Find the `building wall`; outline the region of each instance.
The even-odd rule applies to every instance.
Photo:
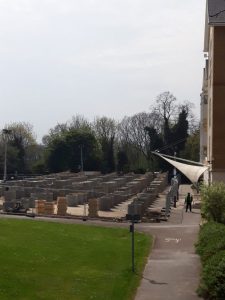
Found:
[[[201,162],[209,165],[209,171],[204,173],[204,178],[205,182],[221,181],[225,182],[225,17],[223,13],[218,16],[212,17],[214,15],[214,11],[220,11],[221,7],[223,7],[223,0],[219,1],[208,0],[206,10],[205,38],[204,45],[204,52],[208,52],[208,78],[206,79],[204,74],[204,81],[203,85],[202,100],[205,93],[208,99],[206,118],[204,117],[205,115],[204,107],[201,102],[201,127],[202,125],[201,134]],[[207,137],[207,155],[205,161],[203,154],[205,139],[205,133]],[[205,132],[204,130],[205,119],[206,119],[207,131]]]
[[[225,27],[223,26],[218,26],[213,28],[212,37],[212,54],[211,73],[212,79],[211,86],[212,84],[211,92],[212,98],[211,104],[209,108],[209,116],[211,120],[209,119],[213,125],[210,130],[212,137],[210,158],[212,162],[212,173],[217,172],[221,172],[225,174]],[[219,177],[221,178],[221,173]]]
[[[221,171],[219,171],[211,172],[210,177],[210,182],[225,182],[225,170]]]
[[[208,116],[207,117],[208,110],[208,60],[206,60],[206,65],[204,69],[203,76],[203,85],[201,97],[201,110],[200,129],[200,162],[204,164],[208,163],[207,162],[207,136]]]
[[[214,71],[213,73],[214,67],[214,27],[210,27],[209,34],[209,45],[208,62],[209,60],[208,67],[208,103],[207,124],[207,161],[211,163],[213,159],[212,147],[213,135],[212,125],[213,121],[213,108],[212,104],[213,98],[213,81]]]

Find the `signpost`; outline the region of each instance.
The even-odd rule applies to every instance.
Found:
[[[130,229],[131,235],[131,250],[132,266],[132,272],[135,272],[135,256],[134,251],[135,251],[134,234],[134,228],[135,230],[134,226],[135,222],[139,221],[140,219],[140,215],[134,214],[127,214],[126,217],[127,220],[131,221]]]

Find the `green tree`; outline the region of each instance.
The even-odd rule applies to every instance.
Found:
[[[155,171],[165,162],[163,161],[151,153],[151,152],[161,148],[163,145],[163,141],[161,136],[154,127],[145,127],[145,130],[148,134],[150,143],[149,144],[148,156],[151,161],[151,166],[153,171]]]
[[[30,155],[31,149],[35,149],[37,146],[36,138],[33,131],[33,127],[31,124],[23,122],[15,122],[4,126],[9,132],[7,135],[7,137],[3,134],[1,135],[2,153],[1,155],[3,156],[3,151],[6,137],[7,138],[8,140],[7,164],[8,173],[16,173],[14,172],[23,173],[30,173],[31,171],[32,165],[35,159],[33,160],[30,159]]]
[[[180,155],[180,151],[181,151],[184,149],[188,135],[189,124],[187,119],[188,115],[188,112],[185,106],[181,106],[181,110],[179,113],[177,122],[175,124],[172,129],[172,141],[175,145],[174,149],[177,153],[178,157]]]
[[[43,136],[42,141],[43,145],[47,146],[48,145],[55,139],[58,137],[61,137],[64,133],[68,132],[69,129],[67,123],[58,123],[57,125],[49,130],[49,133]]]
[[[185,146],[183,151],[180,152],[180,156],[186,159],[187,159],[198,162],[200,158],[200,131],[198,127],[191,135],[187,138]]]
[[[70,130],[65,132],[60,136],[55,137],[48,145],[46,150],[47,152],[47,157],[46,161],[48,168],[50,172],[58,172],[70,170],[75,172],[80,171],[81,167],[81,150],[83,155],[83,160],[84,170],[98,170],[100,166],[100,152],[98,146],[97,141],[93,133],[80,130]]]
[[[102,156],[102,165],[101,170],[105,173],[111,172],[115,170],[115,163],[114,150],[115,142],[117,127],[115,120],[106,117],[102,117],[100,118],[96,118],[95,122],[94,123],[94,130],[97,138],[101,146]]]
[[[43,144],[47,146],[51,141],[58,137],[60,137],[71,130],[81,130],[85,131],[92,132],[92,128],[90,123],[82,116],[78,115],[76,115],[72,117],[72,119],[64,123],[59,123],[54,127],[49,130],[48,134],[45,135],[42,139]]]
[[[69,170],[70,169],[69,165],[69,161],[70,155],[71,155],[69,146],[67,145],[65,137],[61,136],[57,136],[50,142],[47,148],[47,157],[46,164],[49,171],[55,173]]]
[[[201,206],[202,214],[206,220],[210,221],[214,221],[216,222],[225,224],[225,184],[221,182],[221,183],[217,182],[213,183],[209,186],[204,185],[201,187],[201,191],[202,207]]]
[[[129,162],[128,157],[126,151],[125,151],[121,149],[121,150],[118,151],[117,156],[117,170],[120,172],[126,173],[129,172]]]

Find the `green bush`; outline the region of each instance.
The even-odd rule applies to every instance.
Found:
[[[206,263],[203,267],[202,276],[202,283],[199,290],[201,295],[202,296],[207,299],[218,300],[220,300],[225,299],[225,250],[217,253],[208,259]]]
[[[225,225],[213,222],[208,223],[203,225],[200,231],[198,243],[196,245],[196,251],[201,257],[203,267],[202,270],[202,274],[201,283],[199,289],[199,294],[206,299],[216,300],[220,300],[225,299]]]
[[[221,250],[225,250],[225,226],[222,224],[217,223],[213,222],[211,222],[203,225],[200,231],[198,243],[196,245],[196,250],[197,252],[201,257],[203,264],[209,258],[216,253]]]
[[[203,185],[201,188],[201,194],[202,204],[201,209],[203,217],[207,220],[225,224],[225,184],[223,183],[213,183],[212,185],[208,186]]]

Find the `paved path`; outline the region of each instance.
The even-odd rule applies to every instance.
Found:
[[[142,281],[137,293],[135,300],[171,300],[192,300],[199,299],[196,293],[199,281],[200,263],[199,257],[195,254],[194,243],[196,242],[199,229],[200,217],[200,211],[194,208],[192,213],[183,211],[184,196],[189,189],[189,186],[181,186],[181,192],[182,196],[178,203],[178,207],[172,211],[171,218],[166,224],[159,223],[159,225],[144,227],[142,231],[155,235],[155,242],[153,250],[149,258],[144,272]]]

